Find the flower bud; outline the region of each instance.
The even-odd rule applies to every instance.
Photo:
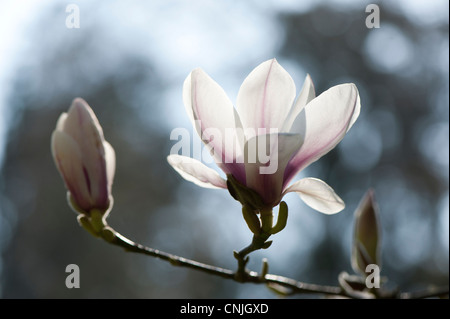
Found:
[[[102,213],[105,218],[112,206],[111,188],[115,171],[115,153],[113,148],[104,138],[102,129],[94,113],[87,103],[82,98],[75,98],[68,112],[61,114],[51,138],[51,149],[56,166],[62,177],[68,192],[69,205],[78,213],[90,216],[92,210]]]
[[[373,190],[369,190],[365,195],[361,201],[355,212],[355,226],[352,253],[352,266],[355,271],[365,275],[366,267],[370,264],[375,264],[381,268],[380,247],[380,228],[378,218],[378,208],[374,196]]]

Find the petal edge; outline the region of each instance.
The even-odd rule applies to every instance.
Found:
[[[330,186],[320,179],[314,178],[304,178],[296,182],[286,189],[284,193],[292,192],[296,192],[305,203],[312,208],[322,213],[330,215],[340,212],[345,208],[345,204],[342,199],[338,196]]]
[[[227,188],[226,181],[214,170],[208,167],[199,161],[189,157],[188,157],[175,154],[167,156],[168,163],[185,179],[199,186],[207,188]]]

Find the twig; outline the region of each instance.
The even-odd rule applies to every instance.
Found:
[[[255,237],[253,243],[239,252],[235,252],[235,257],[238,259],[239,265],[237,272],[231,270],[202,263],[141,245],[132,241],[109,227],[107,227],[101,232],[100,237],[111,244],[122,247],[127,251],[144,254],[170,262],[172,265],[194,269],[213,275],[243,283],[265,284],[270,286],[271,284],[280,285],[290,290],[289,295],[296,294],[318,294],[322,295],[355,298],[340,287],[312,284],[300,282],[293,279],[282,276],[270,274],[261,275],[254,271],[249,271],[245,270],[245,265],[248,260],[247,254],[255,250],[259,249],[260,243],[255,243]],[[411,299],[435,297],[447,295],[449,291],[448,287],[439,287],[417,292],[406,292],[398,294],[396,298],[405,299]]]
[[[170,262],[172,265],[194,269],[224,278],[233,280],[242,283],[267,284],[274,283],[289,288],[293,293],[304,294],[319,294],[341,296],[348,296],[340,287],[325,286],[300,282],[289,278],[277,275],[269,274],[262,276],[256,272],[252,271],[246,271],[243,273],[239,270],[235,272],[231,270],[202,263],[182,257],[167,253],[156,249],[150,248],[134,242],[108,227],[108,233],[102,233],[101,237],[111,244],[122,247],[127,251],[144,254]],[[257,250],[246,247],[240,252],[242,257],[253,251]]]

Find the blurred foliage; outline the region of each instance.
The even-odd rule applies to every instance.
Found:
[[[251,285],[242,285],[190,270],[177,268],[158,260],[127,253],[92,237],[76,224],[76,217],[66,204],[64,185],[54,166],[50,152],[50,137],[60,113],[67,110],[73,98],[80,95],[91,105],[104,129],[105,138],[116,148],[117,170],[113,190],[115,205],[108,221],[112,227],[135,241],[192,259],[234,269],[236,265],[231,250],[242,248],[250,242],[251,235],[242,219],[239,206],[228,194],[199,189],[180,178],[165,161],[171,147],[170,130],[166,117],[184,111],[181,98],[182,82],[176,83],[178,97],[177,104],[169,104],[162,94],[172,82],[151,59],[145,59],[127,43],[117,43],[114,36],[102,20],[82,20],[82,27],[74,32],[61,26],[60,14],[65,9],[58,4],[38,20],[30,33],[31,46],[16,74],[8,104],[10,118],[6,154],[0,173],[0,296],[10,298],[194,298],[275,297],[268,289]],[[337,285],[337,276],[343,270],[350,270],[350,258],[353,211],[368,188],[373,187],[377,194],[383,238],[383,274],[399,284],[402,289],[422,288],[429,284],[448,284],[448,239],[443,239],[442,221],[448,213],[448,161],[443,142],[448,145],[448,65],[442,65],[448,57],[448,23],[417,24],[388,6],[382,7],[381,29],[365,28],[364,4],[360,8],[338,9],[333,6],[318,6],[301,13],[280,13],[277,17],[282,45],[273,54],[290,73],[292,67],[311,73],[317,94],[338,83],[355,82],[360,90],[363,114],[340,146],[306,170],[308,174],[326,180],[347,203],[346,211],[334,216],[304,217],[313,212],[295,202],[295,197],[289,197],[290,215],[293,208],[307,212],[298,219],[290,219],[282,237],[274,237],[274,245],[267,250],[250,256],[250,267],[259,270],[261,256],[268,256],[271,272],[308,282]],[[65,286],[65,266],[71,263],[79,264],[81,272],[81,288],[69,290]],[[314,243],[298,242],[296,232],[306,233]],[[257,65],[240,66],[240,72],[249,71]],[[316,234],[307,233],[312,222]]]

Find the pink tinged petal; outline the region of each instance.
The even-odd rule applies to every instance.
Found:
[[[106,171],[107,177],[108,190],[109,194],[111,194],[113,181],[114,179],[116,164],[116,159],[115,152],[111,144],[104,140],[103,144],[105,152]]]
[[[244,170],[243,163],[237,163],[237,158],[242,158],[244,143],[242,137],[237,133],[243,129],[239,117],[227,95],[221,87],[201,69],[195,69],[186,79],[183,86],[183,99],[186,110],[197,132],[205,144],[212,150],[214,159],[226,173],[233,173],[243,175]]]
[[[86,178],[82,160],[82,155],[79,147],[74,139],[66,133],[59,131],[54,131],[51,140],[52,154],[57,167],[65,183],[68,190],[69,190],[79,207],[88,212],[91,207],[91,203],[88,188],[88,183],[91,184]]]
[[[94,113],[87,103],[79,97],[73,101],[63,125],[63,131],[72,137],[78,145],[83,156],[84,163],[89,165],[88,170],[91,174],[98,170],[98,165],[103,165],[105,153],[103,145],[104,139],[102,129]],[[91,176],[91,178],[95,178],[96,181],[102,177],[98,176]],[[106,173],[104,177],[106,178]]]
[[[108,180],[106,165],[110,166],[110,171],[115,169],[115,164],[107,163],[105,151],[105,142],[102,129],[94,113],[87,103],[82,98],[77,98],[73,102],[68,112],[61,115],[58,121],[54,135],[57,142],[64,140],[67,145],[62,147],[60,142],[58,148],[64,150],[63,154],[59,152],[52,145],[55,161],[64,159],[65,165],[57,164],[69,190],[79,206],[87,212],[93,208],[102,209],[108,209],[110,202],[110,196],[112,184],[112,180]],[[73,161],[68,157],[63,155],[72,152],[79,154]],[[66,138],[61,138],[57,132],[65,134]],[[108,154],[108,160],[112,157]],[[111,172],[108,174],[112,175],[115,173]]]
[[[290,162],[285,173],[285,185],[296,175],[295,174],[333,149],[343,138],[350,127],[356,120],[359,114],[360,108],[360,101],[358,91],[354,84],[343,84],[332,87],[310,102],[298,116],[303,120],[305,133],[304,144]]]
[[[276,205],[281,200],[283,187],[283,177],[286,166],[293,154],[295,154],[301,146],[303,141],[302,137],[297,134],[268,134],[254,137],[247,142],[245,150],[246,156],[245,166],[246,180],[246,186],[258,192],[263,200],[267,204]]]
[[[285,190],[284,194],[290,192],[296,192],[305,203],[312,208],[324,214],[334,214],[339,212],[345,208],[345,205],[343,201],[328,184],[319,179],[313,178],[303,178],[290,186]]]
[[[252,128],[254,133],[246,135],[248,139],[256,135],[259,128],[268,128],[266,129],[276,128],[280,131],[289,113],[295,98],[296,90],[294,82],[288,72],[279,65],[275,58],[261,64],[252,71],[244,81],[239,91],[237,99],[237,110],[239,114],[244,128]]]
[[[360,102],[360,98],[359,94],[357,94],[357,98],[355,108],[352,117],[348,126],[347,131],[347,133],[356,121],[360,114],[360,109],[361,107]]]
[[[299,114],[309,102],[315,98],[315,89],[311,78],[309,74],[307,74],[301,91],[289,114],[283,127],[282,132],[298,133],[302,133],[304,122],[300,119]]]
[[[56,128],[64,131],[71,136],[78,142],[81,142],[84,137],[89,137],[89,141],[85,142],[85,146],[92,146],[100,149],[99,143],[104,140],[103,131],[95,114],[87,103],[87,102],[80,98],[73,99],[73,101],[65,118],[59,120]]]
[[[64,127],[66,119],[67,119],[68,114],[66,113],[62,113],[59,118],[57,122],[56,129],[57,130],[58,130],[62,131]]]
[[[214,170],[208,167],[202,163],[194,159],[187,157],[179,155],[174,154],[167,157],[169,163],[182,177],[188,181],[192,182],[202,187],[209,188],[227,188],[226,181]]]
[[[105,142],[102,129],[95,114],[87,103],[82,98],[76,98],[73,102],[69,110],[67,118],[64,124],[64,131],[72,136],[76,141],[81,150],[83,161],[83,165],[89,178],[91,186],[90,193],[95,208],[102,209],[108,208],[109,200],[109,192],[107,176],[104,143]]]

